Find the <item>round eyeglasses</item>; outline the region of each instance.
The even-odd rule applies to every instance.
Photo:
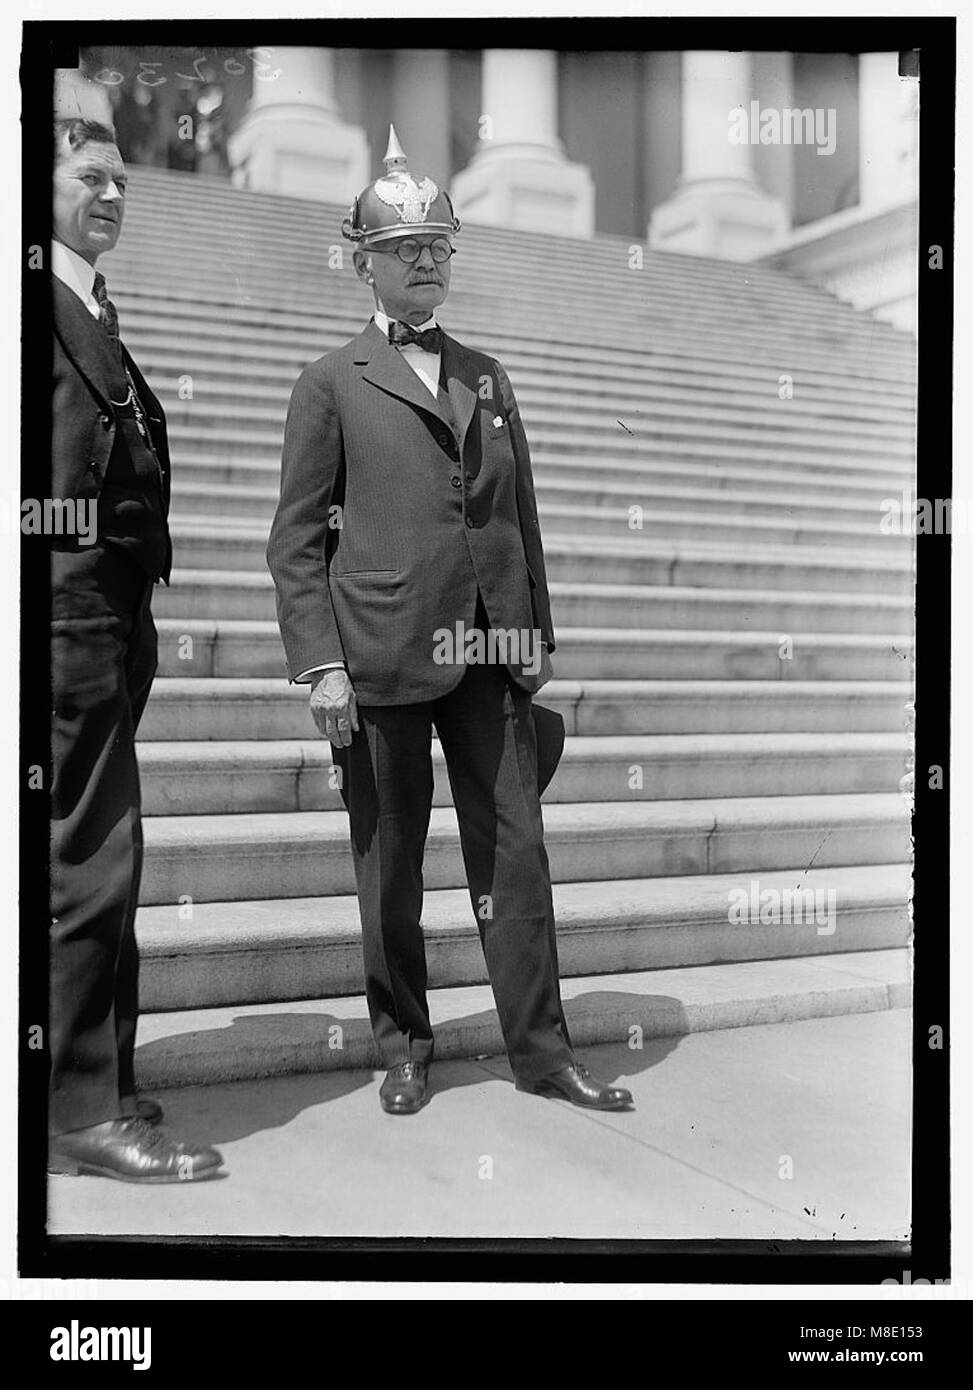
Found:
[[[420,242],[411,238],[405,239],[392,245],[372,245],[367,248],[368,252],[395,253],[404,264],[414,264],[419,258],[427,245],[435,263],[444,263],[455,253],[455,249],[445,237],[440,237],[428,242]]]

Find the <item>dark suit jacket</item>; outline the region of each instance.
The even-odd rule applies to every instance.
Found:
[[[423,383],[372,321],[354,341],[308,365],[293,390],[285,428],[280,499],[266,554],[277,589],[277,609],[290,679],[323,662],[344,660],[361,703],[393,705],[437,699],[458,683],[466,667],[434,661],[435,633],[461,622],[472,627],[478,587],[492,627],[535,632],[554,650],[554,635],[528,448],[519,412],[507,375],[497,361],[444,335],[443,366],[455,429]],[[541,678],[523,671],[523,663],[509,663],[513,678],[533,693]]]
[[[101,493],[117,427],[113,403],[126,399],[128,384],[103,330],[77,295],[52,275],[54,334],[51,497],[77,500],[97,498]],[[149,429],[162,471],[163,514],[168,515],[170,491],[170,463],[164,410],[125,348],[123,352],[148,420]],[[55,552],[53,580],[56,588],[60,581],[70,582],[71,554]],[[172,549],[163,577],[168,581]]]

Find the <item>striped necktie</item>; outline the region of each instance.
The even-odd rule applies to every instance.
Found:
[[[124,402],[116,403],[124,406],[131,405],[136,425],[142,439],[154,454],[154,447],[145,412],[123,354],[120,340],[118,314],[115,306],[108,296],[105,278],[100,272],[96,272],[92,291],[100,308],[99,320],[107,335],[123,371],[128,388],[128,396]]]
[[[118,358],[122,361],[122,356],[119,332],[119,324],[117,311],[115,306],[108,296],[105,278],[100,272],[96,272],[93,287],[94,296],[100,308],[99,320],[106,332]]]

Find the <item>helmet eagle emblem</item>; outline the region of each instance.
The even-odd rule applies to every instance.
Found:
[[[425,176],[419,184],[409,173],[399,175],[396,179],[378,179],[374,185],[374,191],[383,203],[396,209],[402,221],[407,224],[421,224],[426,218],[429,208],[439,192],[437,184],[431,179]]]

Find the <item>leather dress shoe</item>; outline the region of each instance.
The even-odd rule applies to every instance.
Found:
[[[428,1064],[420,1061],[410,1061],[390,1067],[380,1089],[380,1102],[383,1110],[391,1114],[415,1114],[425,1104],[428,1097]]]
[[[138,1116],[124,1116],[91,1127],[54,1136],[50,1139],[48,1171],[57,1174],[104,1176],[124,1181],[142,1183],[178,1183],[215,1177],[223,1161],[218,1150],[176,1141],[159,1128],[148,1124]]]
[[[533,1081],[517,1082],[517,1089],[531,1093],[566,1100],[580,1107],[603,1110],[623,1110],[634,1108],[632,1095],[626,1088],[613,1087],[594,1079],[581,1063],[575,1062],[553,1073]]]
[[[150,1125],[157,1125],[161,1123],[163,1118],[163,1109],[159,1103],[149,1098],[132,1096],[122,1098],[123,1116],[136,1116]]]

